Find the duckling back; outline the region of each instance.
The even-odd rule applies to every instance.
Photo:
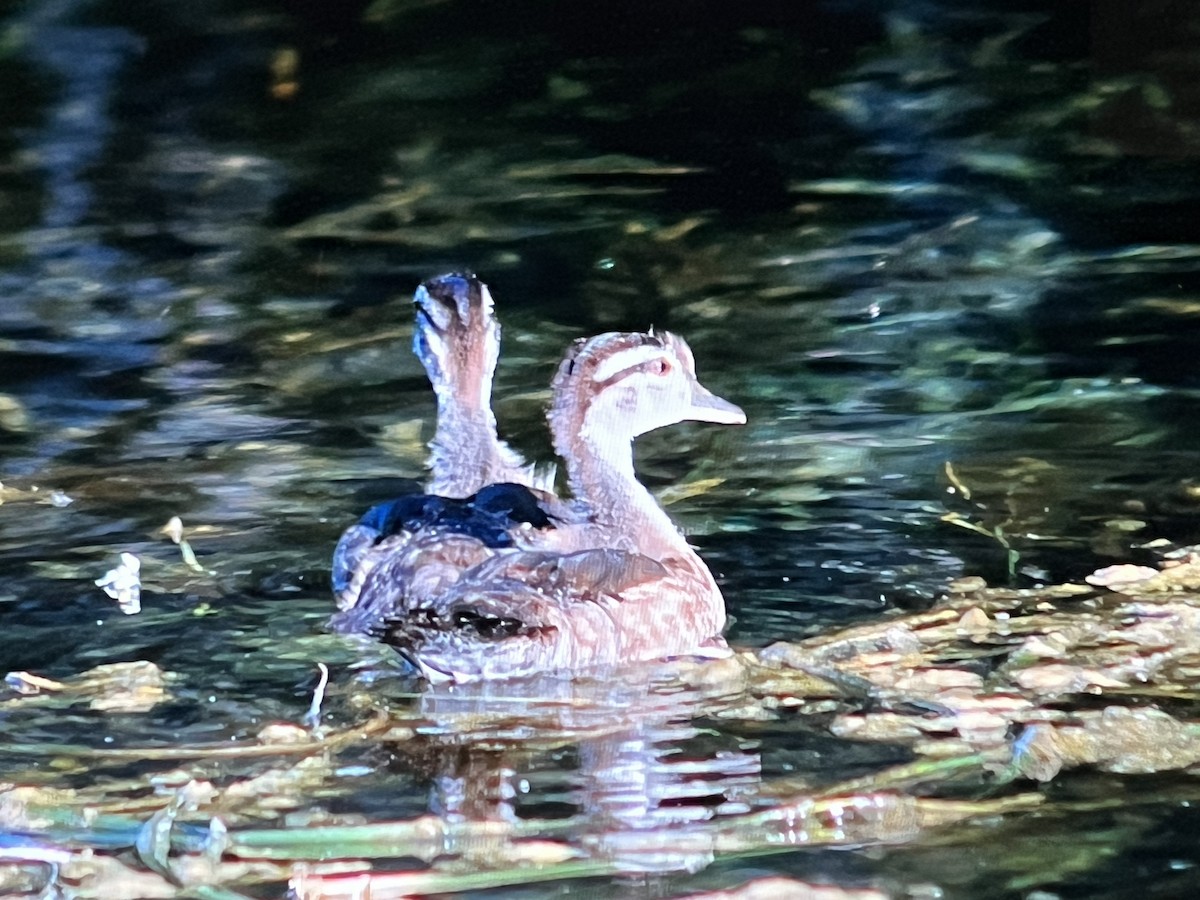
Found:
[[[400,615],[429,592],[414,589],[423,560],[438,559],[438,566],[454,565],[464,569],[489,557],[489,551],[514,547],[514,532],[554,529],[554,523],[539,503],[539,496],[523,485],[507,483],[486,486],[471,496],[459,499],[427,494],[406,495],[374,506],[343,534],[334,552],[332,579],[339,612],[330,623],[336,631],[365,633],[384,619]],[[389,557],[408,561],[387,579],[375,578],[370,590],[363,594],[368,574]]]
[[[396,648],[432,682],[467,681],[584,671],[676,656],[726,656],[729,651],[719,634],[724,624],[724,606],[693,603],[705,589],[706,572],[698,572],[687,560],[656,560],[637,553],[607,548],[564,554],[535,551],[500,553],[476,565],[428,604],[382,624],[376,634]]]

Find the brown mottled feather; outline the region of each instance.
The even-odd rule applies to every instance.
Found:
[[[687,419],[731,424],[745,421],[741,411],[698,384],[692,352],[680,337],[663,334],[604,334],[572,345],[553,382],[554,399],[549,418],[556,448],[565,459],[575,501],[568,505],[549,495],[538,502],[558,522],[553,530],[513,529],[513,548],[488,548],[474,538],[437,531],[403,532],[372,544],[373,535],[348,530],[338,553],[354,572],[333,625],[340,630],[377,632],[435,681],[509,677],[556,670],[572,670],[681,655],[723,653],[724,602],[709,570],[634,475],[631,444],[636,435]],[[473,277],[449,276],[417,297],[426,318],[419,327],[417,346],[439,397],[439,427],[432,448],[433,485],[457,492],[478,490],[498,467],[511,480],[530,485],[535,479],[511,477],[519,461],[496,437],[488,401],[499,336],[485,288]]]

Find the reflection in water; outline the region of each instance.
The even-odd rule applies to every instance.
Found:
[[[192,425],[169,437],[173,456],[202,441],[244,435],[236,419],[247,414],[245,396],[220,402],[229,376],[200,360],[163,353],[161,344],[187,337],[202,347],[235,312],[222,298],[236,290],[231,269],[246,248],[244,222],[262,220],[279,188],[270,167],[248,155],[214,153],[193,136],[185,143],[165,136],[149,155],[154,175],[142,174],[204,223],[191,229],[204,233],[182,281],[156,273],[170,270],[119,248],[123,231],[186,230],[177,222],[120,221],[112,228],[110,158],[119,131],[112,112],[147,42],[130,29],[81,23],[89,4],[68,0],[27,4],[12,25],[20,30],[22,55],[58,88],[41,126],[24,133],[23,159],[40,178],[45,192],[38,224],[19,235],[25,251],[21,263],[0,273],[0,329],[16,338],[3,349],[10,360],[11,384],[32,416],[24,461],[10,462],[6,475],[36,476],[48,463],[81,450],[107,449],[110,436],[121,442],[132,415],[142,428],[160,412],[159,389],[191,407],[183,421]],[[146,189],[130,171],[134,183],[118,189],[123,193]]]
[[[696,841],[692,851],[679,829],[726,814],[744,812],[754,804],[762,768],[756,745],[702,731],[693,720],[700,715],[712,715],[741,690],[741,679],[695,687],[680,683],[667,666],[614,673],[612,679],[569,682],[552,678],[430,689],[420,697],[419,712],[431,721],[429,734],[442,765],[434,781],[433,808],[441,815],[477,821],[516,821],[524,815],[545,816],[547,808],[546,784],[538,785],[539,776],[567,777],[568,786],[558,790],[576,840],[593,856],[617,862],[623,870],[646,872],[696,871],[713,861],[710,841]],[[651,836],[665,829],[674,837],[668,844]],[[575,762],[567,773],[559,761],[565,754]]]
[[[43,171],[47,196],[40,228],[26,233],[30,254],[55,263],[73,257],[101,269],[92,276],[103,278],[105,260],[114,254],[90,244],[78,229],[92,211],[94,190],[85,178],[87,169],[98,162],[113,129],[108,107],[124,64],[140,50],[140,40],[126,29],[68,25],[68,21],[81,10],[80,0],[50,0],[29,6],[21,22],[27,56],[61,79],[58,96],[42,128],[32,135],[27,149]]]

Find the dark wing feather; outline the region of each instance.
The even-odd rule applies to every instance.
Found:
[[[424,494],[407,495],[373,506],[352,526],[344,532],[335,550],[332,565],[332,582],[339,609],[346,610],[359,606],[359,594],[365,580],[364,566],[375,567],[383,556],[403,554],[414,540],[424,547],[449,535],[454,548],[449,552],[460,553],[457,537],[466,536],[486,548],[495,549],[513,547],[515,532],[526,529],[554,529],[554,522],[542,504],[549,501],[540,493],[520,484],[503,483],[488,486],[471,497],[460,499]],[[403,562],[396,567],[395,578],[412,578],[411,566]],[[474,566],[483,557],[475,557],[469,564]]]
[[[563,555],[532,551],[507,552],[493,556],[467,572],[431,604],[384,622],[375,633],[385,642],[396,647],[430,677],[435,679],[527,674],[557,666],[580,667],[598,656],[610,655],[624,639],[619,612],[626,593],[666,578],[670,572],[662,563],[642,555],[614,549],[598,549]]]
[[[449,590],[463,574],[488,559],[494,551],[475,538],[468,535],[434,531],[418,533],[402,532],[382,541],[361,557],[347,591],[353,593],[354,602],[330,619],[330,628],[341,633],[369,633],[386,619],[402,617],[418,609],[426,608]]]

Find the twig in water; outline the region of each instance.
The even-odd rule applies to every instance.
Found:
[[[328,667],[323,663],[318,662],[317,666],[321,673],[321,677],[314,691],[312,701],[308,711],[303,720],[303,724],[315,731],[320,726],[321,708],[329,677]]]

